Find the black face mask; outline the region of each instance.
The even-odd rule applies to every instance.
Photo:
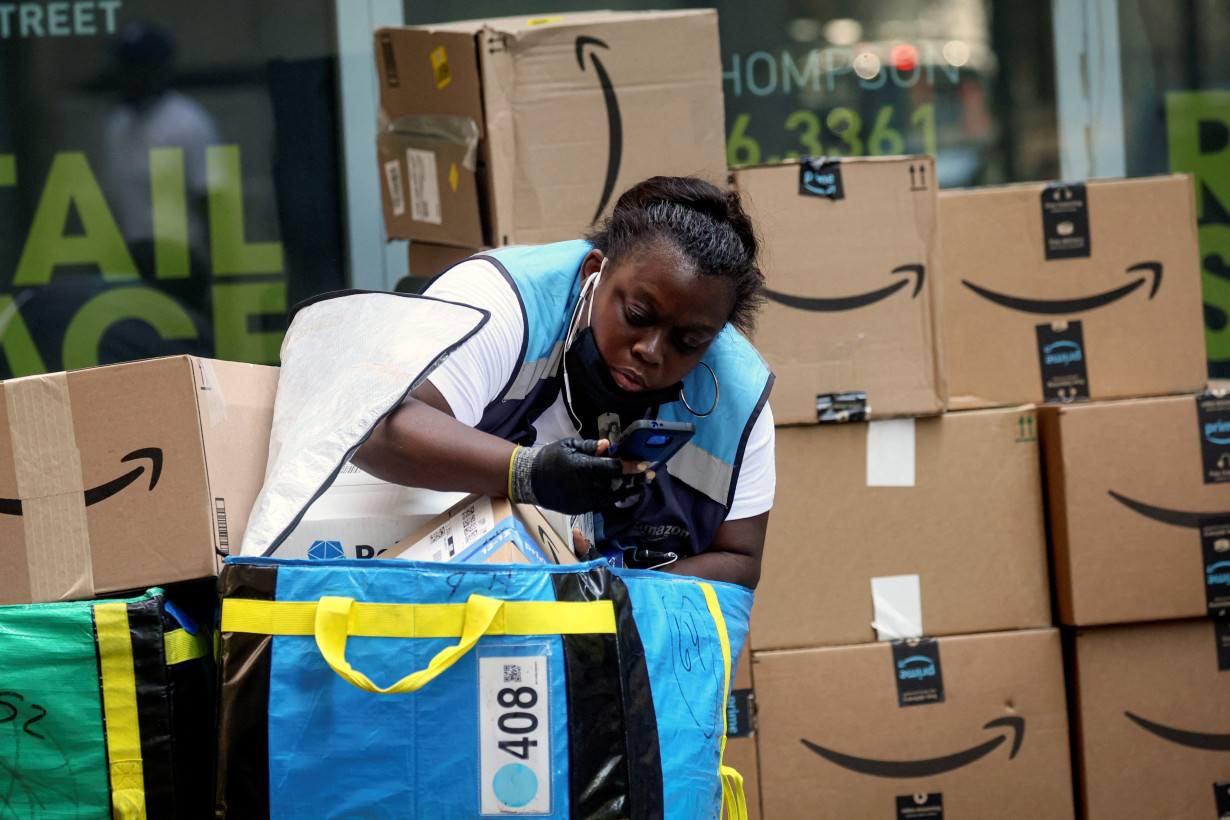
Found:
[[[586,438],[600,438],[606,435],[606,424],[599,425],[599,416],[617,415],[620,429],[635,420],[644,418],[651,408],[679,399],[682,381],[660,390],[628,391],[618,386],[599,352],[590,326],[578,332],[572,345],[565,353],[565,377],[569,382],[571,397],[568,408],[575,421],[579,421],[581,435]]]

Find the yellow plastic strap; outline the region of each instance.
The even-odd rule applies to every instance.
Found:
[[[355,602],[351,609],[348,635],[357,637],[454,638],[461,636],[469,604],[394,604]],[[506,601],[502,612],[495,618],[485,635],[579,634],[615,632],[614,607],[612,601],[571,602],[549,601]],[[277,635],[314,635],[318,602],[273,601],[228,598],[222,601],[221,631]]]
[[[113,820],[143,820],[146,816],[143,769],[140,741],[133,653],[128,617],[127,605],[121,602],[96,604],[93,608],[100,666],[106,739],[111,787]]]
[[[731,767],[723,765],[720,768],[722,778],[724,806],[728,820],[743,820],[748,817],[745,796],[743,776]]]
[[[732,660],[728,632],[718,598],[710,583],[699,582],[718,633],[724,664],[724,672],[721,709],[723,730],[721,739],[719,773],[723,788],[723,806],[731,820],[747,820],[747,811],[742,777],[736,770],[723,764],[728,729],[727,718],[727,702],[730,693]]]
[[[194,636],[186,630],[181,628],[164,633],[164,647],[167,666],[204,657],[210,650],[208,637],[203,631]]]
[[[465,604],[381,604],[357,602],[350,598],[322,597],[319,602],[283,602],[242,599],[223,599],[221,631],[281,635],[314,635],[321,654],[338,675],[358,688],[377,693],[403,693],[417,690],[445,670],[472,648],[482,635],[521,635],[615,633],[615,619],[613,602],[506,601],[472,594]],[[461,638],[458,643],[439,652],[429,663],[427,668],[413,673],[387,687],[379,687],[345,660],[345,647],[348,636]]]

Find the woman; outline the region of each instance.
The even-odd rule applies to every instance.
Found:
[[[439,367],[373,433],[352,459],[359,467],[385,480],[412,486],[504,496],[568,513],[594,512],[595,541],[603,552],[622,548],[629,564],[654,565],[681,556],[663,569],[755,587],[774,489],[773,422],[767,401],[773,375],[738,329],[748,331],[763,298],[754,229],[736,194],[695,178],[653,177],[623,193],[609,218],[586,240],[498,249],[466,260],[434,279],[424,295],[480,307],[492,313],[488,323]],[[615,433],[640,418],[692,421],[698,430],[689,445],[656,474],[637,464],[604,456]]]

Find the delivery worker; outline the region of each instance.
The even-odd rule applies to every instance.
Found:
[[[748,331],[764,297],[753,226],[736,194],[696,178],[654,177],[626,190],[607,219],[585,240],[497,249],[468,258],[431,281],[423,295],[488,310],[490,321],[453,353],[374,432],[352,459],[357,466],[385,480],[409,486],[501,496],[570,514],[593,513],[596,547],[635,566],[650,566],[755,588],[775,484],[773,419],[767,401],[774,376],[740,331]],[[621,429],[641,418],[693,422],[696,434],[668,466],[650,472],[647,463],[622,462],[605,454]],[[573,531],[579,553],[590,547]]]

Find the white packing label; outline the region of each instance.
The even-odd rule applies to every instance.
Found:
[[[392,212],[394,216],[402,216],[405,211],[405,198],[401,170],[399,164],[396,160],[389,160],[384,165],[387,188],[389,192]]]
[[[551,810],[550,690],[548,676],[548,658],[543,654],[508,657],[486,656],[479,657],[479,729],[481,796],[481,814],[485,816],[550,814]]]
[[[436,157],[434,152],[415,149],[406,149],[409,183],[411,220],[436,224],[442,224],[441,202],[438,181]]]
[[[913,418],[868,421],[867,438],[867,486],[910,487],[915,486],[915,426]]]
[[[871,583],[874,612],[873,628],[877,630],[877,639],[883,641],[922,637],[922,626],[921,599],[919,575],[908,575],[873,577]]]

